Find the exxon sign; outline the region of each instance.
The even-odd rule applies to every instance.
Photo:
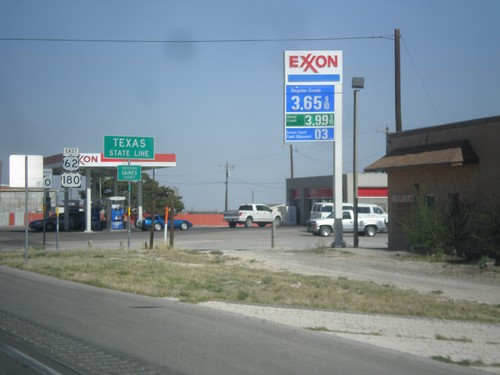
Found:
[[[331,82],[342,83],[342,51],[285,51],[285,75],[287,83],[297,82],[296,77],[305,76],[316,76],[311,78],[306,81],[325,82]]]

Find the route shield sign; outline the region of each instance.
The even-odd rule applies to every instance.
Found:
[[[52,183],[53,173],[52,169],[43,169],[43,188],[47,189],[51,189],[52,187]]]
[[[342,51],[285,51],[285,83],[284,98],[285,102],[284,129],[284,142],[327,141],[334,141],[334,127],[341,121],[342,99]]]
[[[119,136],[104,136],[104,158],[125,159],[146,159],[152,160],[155,158],[154,143],[154,138],[152,137]]]
[[[66,188],[80,188],[82,183],[82,178],[80,174],[78,173],[65,172],[61,174],[61,187]]]

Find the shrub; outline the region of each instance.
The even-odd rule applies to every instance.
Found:
[[[474,258],[479,259],[483,257],[487,257],[495,260],[496,265],[500,265],[500,194],[498,194],[489,197],[486,205],[483,205],[483,209],[477,212],[474,218],[474,227],[473,234],[470,236],[474,239],[477,246],[472,249],[467,250],[466,254],[468,258]]]
[[[455,252],[460,248],[460,244],[471,236],[468,224],[474,205],[466,201],[461,201],[455,210],[440,208],[426,204],[423,200],[418,200],[414,208],[409,214],[406,221],[401,223],[403,231],[415,251],[432,256],[441,257],[446,254],[451,254]]]
[[[441,213],[435,207],[430,207],[419,199],[416,204],[409,214],[406,220],[402,223],[402,228],[412,247],[416,252],[439,256],[443,255],[449,241],[446,229],[445,219]]]

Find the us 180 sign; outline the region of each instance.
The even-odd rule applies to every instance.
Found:
[[[66,173],[66,172],[61,175],[61,187],[66,188],[80,188],[82,183],[82,178],[80,174],[78,173]]]
[[[284,134],[285,142],[320,141],[333,141],[335,123],[341,119],[342,66],[342,53],[338,51],[285,51],[285,97]]]

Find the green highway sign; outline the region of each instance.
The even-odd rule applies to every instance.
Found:
[[[117,180],[120,181],[140,181],[141,179],[141,166],[137,165],[119,165],[118,167]]]
[[[104,158],[125,159],[148,159],[152,160],[155,158],[154,143],[154,137],[117,136],[104,136]]]

